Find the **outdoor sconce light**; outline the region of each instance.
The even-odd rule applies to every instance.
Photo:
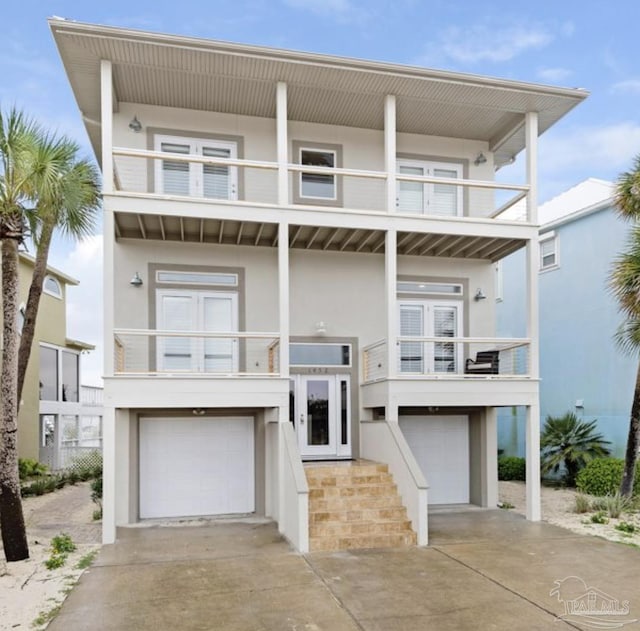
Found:
[[[192,410],[192,414],[195,416],[204,416],[206,412],[206,410],[202,408],[195,408]]]
[[[140,121],[138,120],[136,115],[134,115],[133,119],[129,122],[129,127],[133,132],[138,133],[142,130],[142,125]]]
[[[474,161],[474,166],[478,166],[487,162],[487,158],[485,157],[483,152],[480,152]]]
[[[474,297],[475,302],[476,301],[480,301],[486,299],[486,296],[480,287],[478,289]]]
[[[326,324],[324,321],[320,321],[315,323],[316,332],[319,336],[326,333]]]
[[[140,287],[143,285],[143,281],[139,275],[140,274],[136,271],[134,275],[130,281],[130,284],[135,287]]]

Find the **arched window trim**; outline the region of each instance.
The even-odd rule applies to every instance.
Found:
[[[46,275],[43,284],[43,292],[51,296],[61,300],[63,296],[61,283],[54,276]],[[53,282],[57,288],[57,290],[53,290],[47,287],[47,282]]]

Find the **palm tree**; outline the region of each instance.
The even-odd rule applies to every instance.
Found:
[[[588,422],[579,420],[574,413],[570,412],[561,417],[547,417],[541,436],[542,464],[542,473],[552,472],[557,473],[563,466],[565,471],[565,480],[568,485],[573,486],[578,472],[592,459],[609,455],[610,451],[606,446],[611,441],[606,441],[601,434],[595,432],[597,420]]]
[[[632,170],[622,173],[618,179],[615,192],[615,206],[619,216],[635,223],[625,250],[614,262],[609,280],[610,289],[617,300],[621,311],[625,319],[615,334],[615,338],[620,348],[625,352],[636,353],[640,350],[640,226],[637,222],[640,218],[640,155],[635,158]],[[640,363],[637,372],[630,418],[623,474],[620,490],[621,495],[629,497],[633,491],[633,485],[640,444]]]
[[[78,146],[66,138],[50,140],[44,149],[59,156],[58,174],[55,184],[47,195],[38,196],[36,212],[30,215],[31,234],[36,248],[36,253],[33,274],[25,309],[23,326],[18,355],[18,398],[20,401],[34,336],[37,314],[47,268],[49,250],[55,229],[73,238],[79,239],[92,233],[94,227],[100,200],[98,170],[90,161],[77,159]]]
[[[35,124],[13,109],[5,116],[0,112],[0,241],[2,251],[2,285],[3,337],[1,375],[0,440],[0,526],[6,561],[16,561],[28,558],[29,554],[20,493],[17,448],[17,362],[18,338],[17,326],[18,268],[18,248],[25,236],[26,216],[29,212],[30,192],[30,179],[34,165],[34,151],[39,131]]]

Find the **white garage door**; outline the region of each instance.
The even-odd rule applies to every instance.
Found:
[[[254,485],[254,449],[253,418],[142,418],[140,424],[140,518],[181,517],[253,512],[255,508]]]
[[[464,416],[406,416],[399,419],[400,427],[429,485],[428,500],[429,504],[444,504],[469,503],[469,433],[468,418]]]

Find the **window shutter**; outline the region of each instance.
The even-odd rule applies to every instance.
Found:
[[[400,305],[400,335],[420,337],[424,335],[423,331],[424,323],[424,308],[420,305]],[[401,342],[400,347],[400,372],[417,372],[422,373],[424,370],[424,345],[420,342]]]
[[[233,302],[231,298],[224,298],[204,296],[202,300],[203,331],[230,332],[234,331],[233,322]],[[219,339],[211,338],[204,338],[204,368],[206,372],[220,372],[233,370],[233,346],[236,342],[232,339],[224,338]]]
[[[445,184],[433,184],[433,193],[430,201],[429,214],[441,216],[456,216],[458,213],[458,187],[453,185]],[[452,178],[457,178],[458,174],[456,170],[433,168],[433,177]]]
[[[417,182],[399,181],[399,191],[397,207],[400,212],[413,213],[424,213],[424,184]],[[420,176],[424,176],[424,169],[420,167],[415,167],[399,165],[398,170],[400,174]]]
[[[457,337],[457,307],[434,306],[433,311],[433,321],[434,337]],[[434,345],[434,372],[456,372],[456,360],[455,343],[443,342],[436,342]]]
[[[161,316],[162,320],[161,327],[166,330],[181,331],[189,331],[194,329],[193,312],[193,299],[188,296],[177,296],[167,295],[161,297]],[[162,369],[168,370],[186,371],[192,369],[192,339],[184,337],[160,337],[159,342],[161,347]]]
[[[203,196],[208,198],[221,199],[231,199],[231,193],[229,167],[219,165],[205,164],[203,167]],[[229,148],[202,146],[202,156],[230,159],[231,153]]]
[[[167,160],[163,160],[162,164],[163,180],[163,193],[188,196],[190,192],[189,162],[179,162]],[[190,154],[190,146],[181,144],[163,142],[161,145],[161,151],[169,153],[174,153],[186,155]]]

